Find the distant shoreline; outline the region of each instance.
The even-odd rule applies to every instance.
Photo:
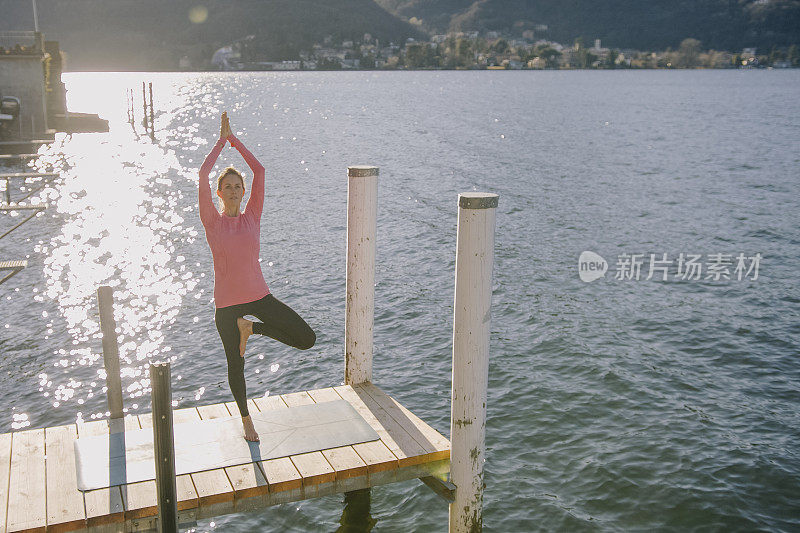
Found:
[[[647,68],[572,68],[546,69],[524,68],[520,69],[506,68],[476,68],[472,69],[462,68],[378,69],[358,69],[354,68],[342,69],[301,69],[281,70],[277,69],[249,70],[109,70],[105,69],[85,70],[64,70],[63,74],[80,73],[113,73],[122,72],[131,73],[135,72],[150,73],[255,73],[259,72],[278,73],[315,72],[427,72],[452,71],[469,72],[492,71],[523,72],[558,72],[581,71],[617,71],[622,72],[643,71],[739,71],[760,70],[769,71],[773,70],[780,71],[798,70],[800,67],[773,67],[716,68],[707,67],[687,68],[665,68],[661,67]]]

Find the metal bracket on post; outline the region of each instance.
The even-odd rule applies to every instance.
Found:
[[[158,509],[158,533],[178,533],[177,499],[172,408],[171,392],[170,363],[164,363],[151,363],[150,368],[153,428],[154,438],[154,453]]]

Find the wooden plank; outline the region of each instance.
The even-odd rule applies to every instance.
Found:
[[[173,410],[173,425],[195,422],[201,419],[197,411],[194,407]],[[152,413],[143,413],[137,417],[142,428],[148,428],[152,429]]]
[[[288,407],[293,407],[302,405],[306,405],[315,403],[313,399],[309,395],[306,391],[299,391],[280,395],[280,399],[281,397]]]
[[[203,506],[232,501],[234,498],[234,489],[228,477],[223,468],[191,474],[198,495],[199,506]],[[230,414],[224,404],[214,404],[216,405],[201,406],[197,408],[199,414],[202,420],[208,419],[229,417]]]
[[[366,476],[368,473],[367,465],[354,450],[352,446],[345,446],[324,450],[321,452],[335,472],[335,480],[343,480],[360,476]]]
[[[10,467],[8,508],[6,528],[8,532],[25,531],[45,532],[46,528],[45,444],[44,428],[12,433],[12,453]]]
[[[356,386],[356,388],[363,390],[397,422],[402,426],[411,437],[430,453],[434,456],[434,460],[450,458],[450,441],[381,389],[372,383],[364,383]]]
[[[45,210],[48,206],[45,204],[6,204],[0,206],[0,212],[24,211],[37,210]]]
[[[427,486],[440,497],[449,503],[453,503],[455,500],[455,494],[456,486],[448,481],[439,478],[434,476],[424,476],[419,478]]]
[[[352,478],[362,476],[367,476],[368,472],[367,464],[362,459],[352,446],[345,446],[321,451],[323,455],[335,472],[337,481],[342,481]],[[341,400],[339,394],[332,388],[324,388],[307,391],[308,395],[317,403]],[[393,455],[391,460],[396,460]]]
[[[283,400],[278,396],[270,396],[253,399],[253,401],[259,410],[263,412],[268,410],[277,409],[287,408],[287,406]]]
[[[382,440],[380,441],[374,441],[352,445],[354,450],[365,463],[370,474],[374,474],[391,470],[395,470],[400,466],[397,458]]]
[[[6,518],[8,497],[9,477],[10,473],[12,434],[8,433],[4,434],[0,434],[0,532],[5,533],[6,529]]]
[[[198,495],[191,478],[189,474],[177,475],[176,478],[177,506],[179,511],[196,508],[198,505]],[[186,408],[173,411],[173,425],[194,422],[200,420],[200,416],[195,408]],[[139,415],[139,423],[143,429],[152,429],[152,413]]]
[[[397,469],[399,465],[396,457],[388,448],[383,441],[373,441],[369,442],[356,444],[352,446],[353,451],[357,454],[365,466],[368,472],[374,474],[380,472]],[[309,395],[318,403],[325,401],[339,400],[343,399],[334,388],[328,388],[309,391]],[[337,470],[338,476],[338,465],[331,463]],[[331,457],[325,456],[331,462]]]
[[[77,427],[73,425],[49,428],[45,429],[47,531],[51,532],[71,531],[85,527],[86,523],[86,517],[83,493],[77,489],[77,475],[74,448],[74,442],[77,438]]]
[[[224,405],[228,408],[228,410],[232,416],[240,416],[239,409],[238,411],[238,406],[235,401],[230,402],[226,402]],[[256,404],[254,399],[248,399],[248,409],[250,413],[258,412],[259,410]]]
[[[317,403],[322,403],[328,401],[334,401],[342,399],[338,393],[331,387],[326,388],[318,389],[307,391],[307,394]]]
[[[34,172],[30,173],[8,173],[0,174],[0,179],[4,179],[8,180],[13,179],[25,179],[30,178],[51,177],[55,177],[59,175],[58,173],[54,172]]]
[[[24,260],[20,261],[12,261],[0,262],[0,271],[12,271],[0,279],[0,284],[2,284],[20,272],[27,267],[27,261]],[[9,233],[7,232],[3,236]]]
[[[120,487],[105,488],[84,492],[84,497],[87,525],[91,527],[116,523],[124,520],[124,505]],[[104,420],[83,423],[77,424],[78,438],[96,436],[108,434],[110,429],[119,430],[119,423],[115,422],[109,428],[109,422]],[[132,420],[125,424],[133,424]]]
[[[197,406],[197,410],[202,420],[209,420],[221,418],[230,418],[231,414],[225,404],[214,404],[212,405]]]
[[[284,457],[260,462],[258,463],[263,470],[268,484],[269,492],[274,493],[296,489],[300,489],[302,485],[302,478],[294,464],[288,457]]]
[[[0,155],[0,161],[14,160],[18,160],[33,159],[40,157],[40,154],[36,153],[29,154],[4,154]]]
[[[301,476],[304,490],[320,484],[334,482],[336,479],[335,471],[321,452],[317,451],[300,454],[292,455],[290,459]],[[302,391],[280,395],[281,399],[290,407],[294,406],[307,405],[315,403],[309,394],[305,391]]]
[[[0,147],[21,146],[37,144],[41,145],[50,144],[54,142],[54,140],[44,139],[38,140],[30,140],[8,141],[0,141]]]
[[[320,451],[317,451],[293,455],[289,457],[302,477],[304,487],[329,482],[334,482],[336,479],[336,473]]]
[[[240,499],[264,495],[268,492],[268,483],[260,467],[254,463],[225,467],[224,471],[234,491],[234,498]],[[239,416],[238,406],[233,401],[233,415],[230,411],[231,407],[226,404],[220,404],[197,407],[203,419],[226,418],[233,416]],[[247,407],[252,410],[257,411],[257,407],[253,403]]]
[[[144,516],[150,516],[157,513],[156,490],[154,481],[146,481],[119,486],[123,507],[124,519],[127,520]],[[122,419],[110,419],[107,424],[110,433],[116,433],[124,431],[132,431],[141,429],[138,417],[132,416],[127,416]],[[87,522],[88,520],[88,503],[87,505]],[[111,487],[112,490],[118,487]]]
[[[386,446],[397,458],[399,467],[409,466],[425,462],[426,451],[416,442],[363,391],[357,391],[349,385],[333,387],[343,399],[347,400],[376,431]]]
[[[259,462],[257,463],[264,473],[268,484],[269,493],[277,493],[300,490],[302,486],[302,477],[288,456]],[[288,408],[285,402],[278,396],[255,398],[254,402],[261,412],[274,409],[284,409]]]
[[[231,467],[227,467],[224,469],[233,488],[234,492],[234,498],[239,499],[250,498],[263,495],[268,493],[268,483],[266,478],[260,467],[255,463],[248,464]]]

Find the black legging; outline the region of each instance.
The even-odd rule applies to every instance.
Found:
[[[269,294],[260,300],[216,309],[215,314],[215,322],[226,354],[228,366],[228,379],[230,387],[242,417],[248,416],[249,412],[247,407],[246,386],[244,374],[244,358],[239,353],[240,335],[236,319],[247,315],[253,315],[262,322],[253,322],[253,333],[268,336],[290,346],[304,350],[310,348],[315,344],[316,334],[296,312],[273,296]]]

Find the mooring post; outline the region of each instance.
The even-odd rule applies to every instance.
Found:
[[[149,100],[150,100],[149,104],[150,110],[150,120],[152,123],[154,118],[153,103],[153,91],[152,82],[148,82]]]
[[[459,198],[454,309],[452,387],[451,398],[451,482],[456,485],[455,498],[449,509],[449,533],[474,533],[482,530],[482,508],[483,504],[486,406],[488,382],[488,364],[495,220],[495,211],[498,204],[499,195],[488,193],[461,193]]]
[[[123,405],[118,344],[116,332],[116,324],[113,309],[113,289],[109,286],[102,286],[97,289],[97,297],[100,314],[100,321],[102,336],[102,345],[106,378],[107,398],[111,418],[123,418]]]
[[[153,93],[152,82],[148,82],[149,94],[150,101],[149,105],[150,109],[150,128],[152,133],[154,133],[154,121],[153,98]]]
[[[372,380],[375,256],[375,246],[377,215],[377,193],[379,169],[373,166],[349,166],[348,171],[347,244],[345,342],[345,383],[352,385]]]
[[[146,86],[146,82],[142,81],[142,86],[143,108],[143,125],[147,130],[148,116],[147,107]]]
[[[158,533],[177,533],[178,529],[177,500],[173,431],[173,422],[170,369],[170,363],[151,363],[150,369],[154,446],[158,509]]]

